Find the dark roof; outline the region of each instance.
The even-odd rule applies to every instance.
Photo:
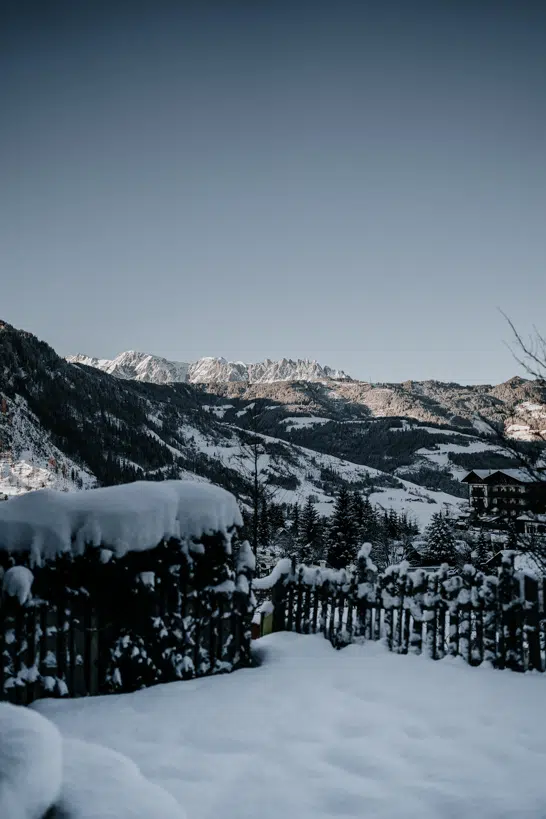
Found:
[[[512,479],[520,483],[533,483],[538,482],[537,478],[527,470],[522,468],[513,468],[509,469],[476,469],[469,472],[460,480],[463,482],[470,482],[473,477],[477,478],[484,482],[495,482],[490,480],[499,475],[503,475]]]

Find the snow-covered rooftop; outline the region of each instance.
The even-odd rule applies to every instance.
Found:
[[[497,474],[502,474],[508,477],[510,477],[521,482],[530,483],[536,482],[537,478],[532,473],[525,469],[521,468],[509,468],[505,469],[474,469],[468,472],[461,480],[464,481],[471,475],[475,475],[483,480]]]
[[[531,522],[546,523],[546,514],[536,513],[531,512],[527,512],[518,516],[517,520]]]
[[[42,490],[16,497],[0,504],[0,547],[11,552],[31,551],[34,562],[66,552],[81,554],[86,545],[107,547],[119,556],[131,551],[141,551],[156,547],[164,538],[199,539],[204,535],[220,532],[226,533],[235,526],[242,525],[241,514],[234,495],[219,487],[199,482],[170,480],[162,482],[141,481],[123,485],[70,493]]]

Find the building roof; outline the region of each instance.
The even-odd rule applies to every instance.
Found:
[[[467,482],[471,476],[475,476],[484,481],[496,475],[500,475],[501,474],[511,478],[521,483],[533,483],[537,482],[537,477],[524,468],[510,468],[506,469],[475,469],[470,471],[462,478],[462,482]]]
[[[517,517],[517,520],[522,521],[529,522],[546,523],[546,514],[535,513],[531,512],[527,512]]]

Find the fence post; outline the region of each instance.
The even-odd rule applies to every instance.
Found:
[[[480,572],[476,572],[473,579],[472,596],[472,608],[474,620],[474,626],[471,649],[471,661],[472,665],[479,665],[483,662],[484,656],[484,590],[485,576]]]
[[[357,600],[358,586],[356,573],[353,571],[350,576],[347,595],[347,603],[348,607],[346,628],[349,642],[352,642],[354,631],[354,616],[355,604]]]
[[[328,617],[329,585],[329,580],[325,579],[322,583],[321,590],[321,611],[320,618],[319,633],[322,632],[327,639],[328,626]]]
[[[439,579],[437,573],[433,573],[428,576],[427,583],[427,589],[423,597],[424,618],[426,625],[426,652],[429,657],[435,660],[438,659],[437,637],[438,629],[438,589]]]
[[[251,665],[251,620],[253,611],[252,580],[256,565],[255,556],[248,541],[244,541],[239,548],[236,563],[236,578],[234,599],[233,604],[237,614],[238,626],[237,632],[240,640],[239,653],[239,660],[242,665]],[[213,621],[211,617],[209,627],[213,631]],[[213,614],[209,608],[209,616]]]
[[[405,615],[404,604],[408,580],[407,573],[409,565],[405,560],[399,566],[399,570],[397,578],[396,588],[397,608],[397,618],[395,638],[395,646],[394,650],[398,653],[407,653],[407,646],[404,646],[404,623]]]
[[[493,576],[485,576],[483,582],[482,593],[484,610],[483,623],[483,656],[484,662],[490,663],[494,666],[499,666],[499,657],[497,649],[497,644],[498,598],[498,579]]]
[[[371,544],[366,543],[361,548],[357,558],[358,588],[357,623],[356,635],[367,639],[372,639],[372,608],[376,599],[376,588],[377,570],[370,558]]]
[[[295,631],[300,634],[303,633],[302,626],[303,599],[304,589],[304,567],[300,566],[297,572],[297,576],[296,593],[297,597],[296,604]]]
[[[328,638],[332,644],[334,644],[335,636],[335,625],[336,609],[338,600],[339,586],[338,582],[334,580],[330,585],[331,590],[330,613],[328,628]]]
[[[275,632],[284,631],[286,628],[286,617],[287,591],[285,583],[286,576],[284,574],[277,582],[272,589],[273,617],[272,620],[272,631]]]
[[[411,592],[410,609],[412,617],[412,622],[409,651],[413,654],[422,654],[423,616],[423,600],[427,585],[425,574],[424,570],[417,570],[412,574],[411,581]]]
[[[393,652],[394,646],[394,610],[398,604],[396,596],[398,585],[399,571],[398,566],[392,566],[388,568],[383,577],[384,581],[382,584],[381,597],[382,605],[385,611],[385,632],[388,650]]]
[[[476,572],[476,568],[470,565],[466,565],[463,569],[461,580],[462,580],[462,587],[458,594],[459,620],[459,653],[467,663],[471,663],[471,621],[472,599],[472,589]]]
[[[437,630],[437,656],[439,660],[445,657],[447,648],[446,641],[446,620],[448,609],[446,584],[448,577],[449,566],[443,563],[437,573],[437,621],[438,625]]]
[[[87,628],[88,654],[88,691],[90,695],[95,695],[99,693],[99,670],[98,666],[99,660],[99,625],[97,612],[94,606],[90,604],[89,613],[89,618]]]
[[[501,612],[503,647],[503,655],[500,661],[509,668],[515,671],[524,671],[523,648],[523,634],[522,623],[523,605],[519,580],[515,577],[514,564],[514,552],[505,549],[502,554],[502,561],[499,573],[499,601]]]
[[[313,588],[313,594],[312,621],[311,630],[314,635],[317,631],[318,618],[319,606],[319,590],[322,585],[322,579],[320,569],[316,570],[315,580]]]
[[[447,578],[444,584],[446,592],[446,601],[448,606],[449,620],[448,651],[449,655],[454,657],[458,655],[459,649],[459,593],[462,586],[462,579],[458,576]]]
[[[540,624],[539,601],[539,587],[538,580],[526,575],[524,579],[525,617],[526,620],[525,629],[528,645],[528,670],[534,670],[543,671],[543,668],[540,643]]]

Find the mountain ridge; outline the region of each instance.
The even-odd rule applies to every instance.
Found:
[[[200,383],[236,382],[241,383],[271,383],[279,381],[353,380],[342,371],[325,366],[314,360],[304,359],[293,360],[284,358],[276,361],[269,359],[255,363],[233,362],[221,357],[203,357],[192,363],[173,361],[148,353],[144,353],[130,350],[119,354],[113,359],[101,359],[81,354],[66,356],[68,363],[91,366],[121,378],[162,384],[182,382],[195,384]]]

